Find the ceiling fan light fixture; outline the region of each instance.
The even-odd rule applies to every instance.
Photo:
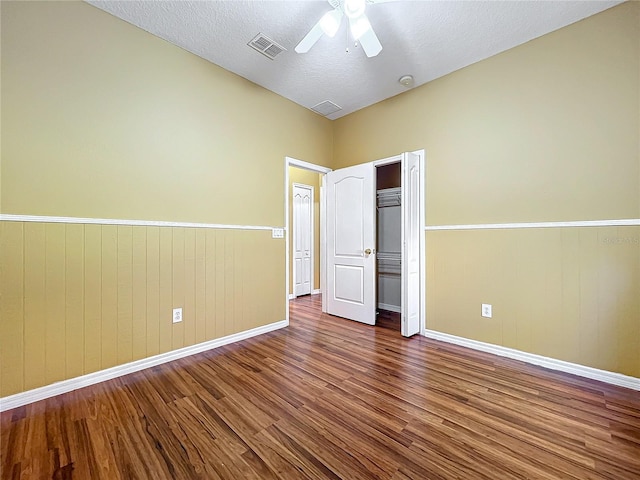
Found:
[[[331,10],[322,17],[320,21],[320,25],[324,33],[328,36],[332,38],[335,36],[340,26],[341,21],[342,17],[342,13],[338,10]]]
[[[345,14],[348,18],[353,19],[360,17],[364,14],[366,5],[365,0],[344,0],[343,9]]]
[[[369,21],[366,16],[362,16],[355,19],[350,19],[350,29],[353,37],[356,41],[360,39],[366,32],[372,29],[372,27]]]

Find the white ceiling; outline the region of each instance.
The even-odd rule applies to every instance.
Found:
[[[417,86],[616,5],[622,1],[484,1],[391,1],[369,4],[366,13],[384,49],[377,57],[367,58],[361,48],[352,48],[346,54],[347,28],[345,20],[334,39],[323,37],[307,54],[297,54],[293,49],[325,12],[332,8],[327,1],[157,1],[142,0],[114,1],[86,0],[91,4],[291,100],[308,108],[328,99],[343,108],[326,118],[335,119],[405,91],[397,81],[404,74],[413,75]],[[272,60],[259,53],[247,45],[260,32],[288,49]]]

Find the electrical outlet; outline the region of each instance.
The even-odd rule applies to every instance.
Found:
[[[282,228],[272,228],[272,238],[284,238],[284,229]]]
[[[492,305],[490,304],[482,304],[482,309],[481,314],[482,312],[482,317],[491,318],[492,318]]]
[[[173,323],[177,323],[182,322],[183,318],[183,315],[182,308],[174,308],[173,311]]]

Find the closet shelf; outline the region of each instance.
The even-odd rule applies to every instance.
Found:
[[[399,252],[384,252],[378,251],[376,255],[379,261],[381,260],[396,261],[400,262],[401,258],[401,253]]]
[[[380,208],[384,207],[397,206],[401,206],[401,188],[397,187],[395,188],[381,189],[377,191],[377,206]]]
[[[401,253],[397,252],[377,252],[377,262],[378,270],[379,274],[394,274],[398,275],[401,274]]]

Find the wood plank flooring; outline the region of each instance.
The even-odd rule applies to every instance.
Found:
[[[401,317],[400,313],[393,312],[386,310],[378,310],[376,320],[376,326],[380,328],[386,328],[394,330],[397,332],[401,332]]]
[[[640,479],[640,393],[417,337],[406,339],[393,329],[372,327],[320,314],[319,296],[301,298],[291,303],[291,327],[3,413],[0,419],[2,479],[348,479]]]

